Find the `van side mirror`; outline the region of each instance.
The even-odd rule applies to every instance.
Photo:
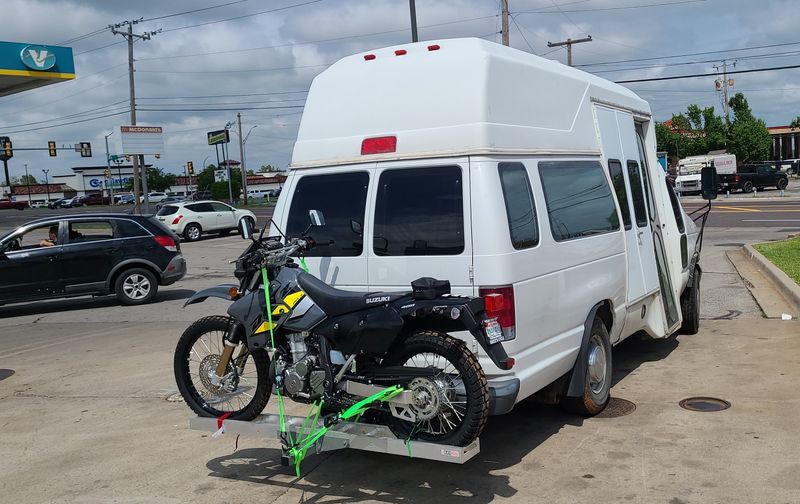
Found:
[[[312,225],[318,227],[325,226],[325,221],[324,216],[322,211],[311,209],[309,212],[309,217]]]
[[[708,200],[712,200],[717,198],[718,189],[717,174],[715,166],[707,166],[702,168],[701,173],[701,190],[703,199]]]
[[[243,239],[251,239],[253,235],[254,226],[250,218],[242,218],[239,222],[238,227],[240,234]]]

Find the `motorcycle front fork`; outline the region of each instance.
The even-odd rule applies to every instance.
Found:
[[[228,366],[233,359],[235,367],[239,370],[243,369],[249,351],[247,345],[243,345],[241,350],[238,356],[232,359],[235,350],[239,343],[235,338],[236,326],[234,322],[229,325],[229,331],[223,336],[223,350],[215,372],[217,378],[221,379],[225,377]]]

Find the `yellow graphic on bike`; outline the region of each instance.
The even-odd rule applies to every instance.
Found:
[[[306,294],[301,290],[285,296],[282,304],[276,305],[272,311],[273,317],[290,313],[294,307],[295,307]],[[264,321],[253,333],[257,334],[265,332],[275,328],[279,325],[280,321],[273,318],[273,322],[271,326],[269,321]]]

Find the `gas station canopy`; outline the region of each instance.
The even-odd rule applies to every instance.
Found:
[[[72,48],[66,47],[0,41],[0,96],[5,96],[19,92],[55,83],[75,79],[75,72]]]

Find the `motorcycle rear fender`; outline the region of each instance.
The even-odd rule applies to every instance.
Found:
[[[232,284],[222,284],[206,289],[197,292],[188,299],[183,306],[185,307],[192,304],[203,302],[210,297],[215,297],[225,299],[231,301],[230,292],[230,288],[239,286]]]
[[[442,330],[448,332],[453,331],[468,330],[498,368],[505,370],[510,369],[513,365],[501,343],[489,344],[483,328],[483,321],[487,319],[484,304],[483,298],[468,298],[453,296],[448,296],[430,300],[413,300],[410,305],[401,308],[404,312],[413,313],[424,313],[428,315],[418,321],[416,325],[426,328]],[[459,316],[453,320],[453,308],[459,308]]]

